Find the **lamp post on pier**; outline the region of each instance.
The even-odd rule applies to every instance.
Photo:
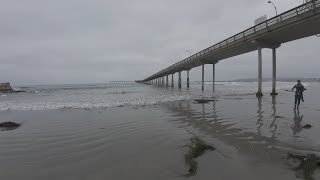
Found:
[[[277,9],[273,2],[271,1],[269,1],[267,2],[273,5],[275,9],[276,15],[277,17],[278,12],[277,14]]]

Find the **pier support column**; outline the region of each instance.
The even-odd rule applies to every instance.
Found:
[[[213,92],[215,92],[215,64],[213,64],[213,81],[212,79],[213,83]]]
[[[202,66],[202,90],[204,90],[204,63]]]
[[[167,77],[163,76],[163,85],[164,87],[166,83],[165,82],[166,78]]]
[[[263,96],[262,91],[262,49],[260,46],[258,49],[258,93],[257,91],[256,96],[260,97]]]
[[[172,87],[173,89],[174,85],[174,73],[172,73],[171,88]]]
[[[187,70],[187,88],[189,88],[189,70]]]
[[[162,78],[162,85],[163,87],[165,83],[164,82],[164,75]]]
[[[168,83],[169,79],[168,81],[168,75],[166,75],[166,87],[168,87],[169,81]]]
[[[272,48],[272,58],[273,56],[272,65],[273,65],[272,74],[273,75],[272,78],[272,92],[269,94],[273,96],[278,95],[278,93],[276,93],[276,48]]]
[[[181,88],[181,71],[179,71],[178,75],[179,73],[178,82],[178,86],[180,90]]]

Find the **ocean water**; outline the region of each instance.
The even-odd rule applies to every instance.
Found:
[[[257,85],[256,83],[226,82],[216,82],[216,92],[212,94],[212,82],[205,82],[205,92],[201,92],[201,83],[191,83],[191,88],[189,89],[183,88],[180,90],[176,88],[156,86],[150,86],[138,84],[119,84],[113,83],[84,85],[63,85],[16,87],[13,89],[27,91],[26,93],[6,94],[0,94],[0,111],[40,110],[69,109],[85,109],[104,108],[122,106],[135,106],[148,105],[172,101],[193,99],[201,97],[224,96],[242,95],[255,94]],[[289,89],[293,86],[292,82],[278,82],[278,89],[281,90]],[[269,92],[271,91],[271,83],[267,81],[264,85],[264,91]]]
[[[293,110],[294,94],[285,90],[291,89],[294,82],[277,82],[278,96],[272,98],[269,94],[271,90],[271,82],[263,82],[263,98],[255,97],[257,83],[241,82],[216,82],[216,92],[212,93],[212,82],[205,83],[205,91],[201,91],[201,83],[193,82],[188,90],[183,83],[183,89],[137,84],[113,84],[67,85],[14,87],[28,92],[12,94],[0,94],[0,122],[9,121],[21,123],[21,127],[13,130],[0,131],[0,179],[23,180],[96,180],[113,179],[117,180],[138,179],[206,180],[213,179],[221,180],[230,179],[262,180],[279,179],[284,180],[305,179],[289,166],[287,153],[302,155],[313,153],[320,156],[320,116],[320,82],[303,82],[307,89],[304,94],[305,101],[298,110]],[[186,177],[187,169],[184,159],[187,150],[186,146],[193,136],[198,136],[217,149],[197,158],[198,170],[196,176]],[[196,104],[193,99],[210,98],[215,100],[207,104]],[[313,176],[315,180],[320,179],[320,173],[317,169]],[[309,130],[300,127],[306,124],[313,125]]]

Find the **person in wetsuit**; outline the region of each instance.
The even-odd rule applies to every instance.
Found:
[[[294,110],[295,108],[299,109],[300,102],[302,99],[302,102],[304,102],[303,95],[304,90],[306,90],[303,85],[302,85],[300,80],[297,80],[297,84],[292,88],[292,92],[295,88],[296,89],[295,96],[295,103]]]

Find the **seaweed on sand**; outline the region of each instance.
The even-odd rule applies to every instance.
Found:
[[[288,154],[288,159],[294,159],[299,161],[299,164],[292,168],[296,171],[296,176],[300,177],[304,177],[307,180],[314,180],[314,176],[313,178],[314,173],[319,166],[320,164],[320,158],[318,157],[314,154],[308,154],[305,156],[298,155]]]
[[[185,164],[189,167],[188,172],[189,173],[185,175],[188,176],[193,176],[196,174],[198,166],[198,164],[195,159],[203,154],[206,150],[210,150],[212,151],[216,149],[210,145],[207,144],[202,140],[196,137],[195,138],[191,138],[191,141],[189,145],[186,146],[189,147],[189,148],[186,154],[185,155]]]

